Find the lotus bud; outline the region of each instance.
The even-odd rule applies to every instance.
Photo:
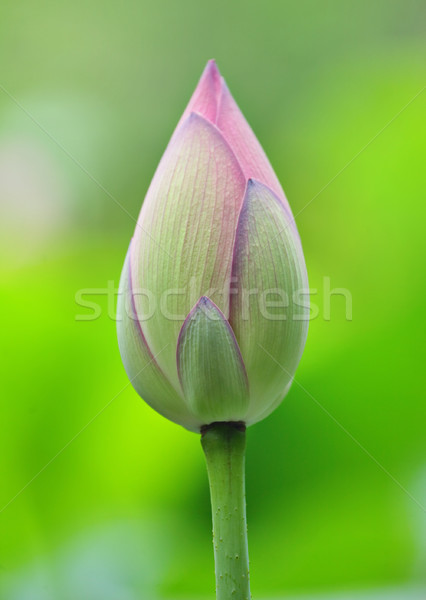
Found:
[[[302,298],[308,287],[305,263],[300,240],[288,202],[267,157],[231,95],[214,62],[210,60],[161,160],[145,198],[124,265],[120,282],[117,325],[120,351],[126,371],[136,391],[154,410],[194,432],[213,422],[240,422],[250,425],[264,418],[282,401],[290,386],[302,353],[307,334],[307,303]]]

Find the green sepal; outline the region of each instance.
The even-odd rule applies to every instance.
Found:
[[[228,322],[218,307],[207,297],[202,297],[188,315],[183,325],[179,336],[177,350],[177,368],[186,403],[192,412],[205,424],[221,421],[243,421],[249,402],[248,382],[244,364],[235,336]]]

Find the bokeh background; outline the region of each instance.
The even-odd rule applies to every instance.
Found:
[[[253,598],[419,599],[426,596],[426,482],[424,312],[426,96],[425,84],[426,8],[424,1],[241,1],[77,0],[71,3],[42,0],[3,0],[0,23],[0,188],[1,274],[0,597],[5,600],[132,600],[214,599],[209,496],[205,468],[198,437],[164,420],[145,405],[128,384],[118,353],[113,315],[114,291],[139,209],[156,166],[208,58],[215,57],[233,93],[274,165],[297,218],[319,315],[311,324],[306,350],[289,395],[275,414],[248,431],[247,490]],[[323,317],[325,277],[333,288],[346,288],[352,296],[352,319],[346,318],[344,297],[331,297],[330,320]],[[79,289],[100,306],[99,318],[75,301]]]

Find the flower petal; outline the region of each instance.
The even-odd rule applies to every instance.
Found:
[[[271,188],[290,211],[289,206],[277,177],[264,151],[252,130],[232,96],[225,82],[222,80],[222,91],[216,121],[216,125],[230,144],[238,160],[246,178],[252,178],[261,181]]]
[[[185,317],[201,295],[211,295],[225,315],[229,315],[229,291],[235,235],[245,188],[244,177],[234,155],[216,127],[197,114],[193,114],[185,121],[168,147],[155,175],[142,208],[132,247],[132,277],[137,312],[142,321],[142,330],[154,355],[166,344],[170,344],[158,358],[159,365],[168,375],[175,388],[180,389],[177,373],[175,352],[178,334]],[[151,310],[154,301],[156,310]]]
[[[235,154],[246,179],[252,178],[263,182],[274,191],[289,211],[289,206],[277,177],[267,157],[260,144],[231,94],[214,60],[210,60],[207,65],[180,122],[176,130],[192,111],[198,113],[217,126]]]
[[[146,342],[135,314],[130,281],[130,248],[124,264],[120,281],[117,308],[117,333],[120,352],[126,372],[133,386],[139,395],[153,408],[165,417],[194,431],[199,431],[200,425],[188,410],[182,398],[171,385],[159,367],[157,361],[162,352],[154,358]]]
[[[306,296],[308,285],[306,270],[300,241],[290,217],[273,191],[258,181],[249,180],[237,232],[233,270],[233,293],[231,297],[230,316],[229,320],[239,344],[247,372],[250,385],[250,406],[246,422],[255,422],[270,412],[274,404],[284,397],[286,391],[289,387],[303,351],[308,329],[308,310]]]
[[[197,86],[186,108],[178,127],[192,112],[198,113],[213,124],[216,123],[218,104],[221,94],[223,78],[222,78],[214,60],[209,60],[204,70]]]
[[[182,327],[179,337],[177,349],[177,367],[186,402],[195,415],[202,415],[205,424],[220,421],[237,421],[244,420],[248,404],[248,381],[243,361],[233,331],[223,314],[209,298],[202,297],[188,315]]]

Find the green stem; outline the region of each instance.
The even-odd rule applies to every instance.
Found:
[[[201,442],[206,458],[210,487],[213,522],[213,540],[215,563],[217,600],[250,600],[248,545],[247,546],[247,528],[245,498],[245,426],[240,423],[215,423],[203,428]]]

